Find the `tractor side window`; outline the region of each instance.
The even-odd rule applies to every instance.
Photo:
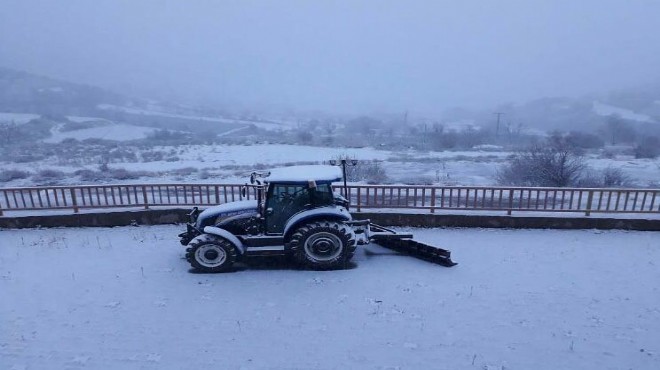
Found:
[[[293,205],[302,206],[309,203],[309,196],[306,190],[307,188],[300,185],[276,185],[273,191],[273,199],[277,202],[284,206],[289,206]]]
[[[272,210],[267,217],[267,224],[266,228],[268,233],[275,233],[282,232],[287,221],[290,217],[307,207],[311,202],[309,189],[307,186],[299,185],[277,184],[272,186],[267,202],[267,208]]]
[[[308,189],[306,186],[298,185],[275,185],[273,189],[272,202],[267,206],[272,208],[276,211],[286,211],[283,213],[289,213],[293,211],[297,212],[307,205],[311,203]]]
[[[313,204],[318,206],[319,205],[329,205],[333,204],[333,195],[331,187],[329,183],[323,184],[318,184],[312,193]]]

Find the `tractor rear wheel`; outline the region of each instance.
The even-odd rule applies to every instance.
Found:
[[[203,234],[194,238],[188,245],[186,252],[186,258],[193,268],[198,271],[210,273],[225,272],[231,269],[236,259],[236,249],[234,245],[225,239],[217,236],[207,234]]]
[[[353,255],[356,248],[356,241],[353,229],[346,225],[340,222],[328,221],[322,221],[304,225],[297,229],[292,236],[289,245],[293,253],[294,259],[301,264],[312,269],[323,270],[336,269],[342,267]]]

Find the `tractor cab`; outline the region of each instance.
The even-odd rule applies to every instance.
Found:
[[[266,233],[279,233],[283,232],[286,221],[298,212],[311,209],[327,206],[332,206],[334,202],[331,186],[329,182],[316,183],[315,181],[311,181],[304,183],[274,183],[269,185],[264,205],[264,217]]]
[[[283,234],[288,222],[294,216],[306,211],[338,206],[345,207],[347,202],[342,196],[333,193],[332,183],[341,179],[341,173],[338,168],[327,166],[299,166],[301,167],[275,169],[267,173],[252,173],[251,182],[263,186],[263,190],[258,194],[265,194],[265,199],[259,201],[260,212],[264,223],[264,230],[266,234]],[[258,177],[264,178],[263,185]]]

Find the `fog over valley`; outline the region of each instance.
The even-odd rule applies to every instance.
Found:
[[[391,1],[285,2],[191,1],[88,1],[48,2],[29,0],[4,0],[0,17],[0,65],[65,80],[94,85],[130,95],[180,102],[257,110],[266,109],[320,110],[332,113],[389,113],[406,111],[435,115],[451,107],[482,109],[509,102],[522,103],[543,97],[577,97],[658,83],[660,59],[659,25],[660,3],[652,1],[549,1]]]
[[[357,157],[368,166],[350,179],[357,182],[474,185],[496,184],[586,186],[590,184],[652,186],[657,183],[660,126],[660,44],[659,2],[647,1],[467,1],[459,3],[446,1],[239,2],[235,1],[85,1],[53,2],[4,0],[0,14],[0,137],[4,171],[0,178],[7,186],[148,179],[239,181],[250,168],[323,161],[339,157]],[[563,180],[506,178],[506,169],[519,173],[512,160],[536,147],[569,147],[585,166],[579,168],[580,176]],[[261,146],[270,156],[243,160],[234,146]],[[617,171],[617,181],[604,181],[605,171]],[[286,149],[297,145],[305,151]]]

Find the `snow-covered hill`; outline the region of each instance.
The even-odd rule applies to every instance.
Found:
[[[599,102],[600,101],[594,101],[593,106],[593,111],[597,114],[603,116],[610,116],[615,115],[626,120],[635,122],[656,123],[656,120],[645,114],[637,113],[629,109],[622,108]]]

